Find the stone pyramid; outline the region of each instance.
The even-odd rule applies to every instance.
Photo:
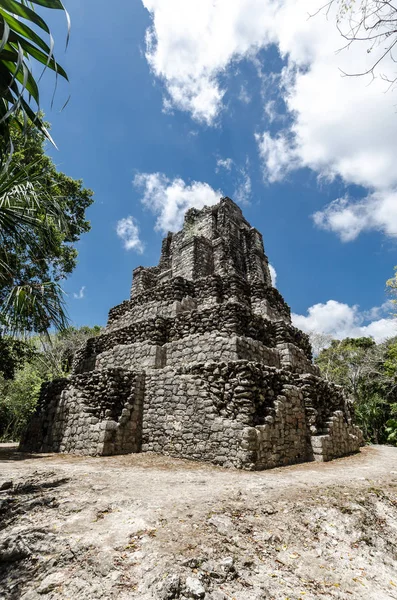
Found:
[[[148,451],[249,469],[261,469],[311,460],[327,460],[357,451],[362,443],[362,432],[353,425],[346,400],[341,390],[322,379],[313,363],[308,336],[292,326],[289,308],[278,291],[272,285],[261,234],[245,220],[239,207],[230,198],[222,198],[217,205],[187,212],[182,230],[163,239],[159,266],[134,269],[130,299],[110,310],[107,327],[100,336],[90,339],[76,357],[72,376],[43,385],[37,410],[21,443],[21,449],[27,451],[106,455]]]

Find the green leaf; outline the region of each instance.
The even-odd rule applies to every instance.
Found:
[[[3,17],[4,21],[8,23],[14,34],[19,35],[29,40],[34,43],[38,46],[45,52],[49,55],[51,55],[51,51],[50,48],[42,38],[23,22],[15,18],[7,12],[0,8],[0,15]]]
[[[42,121],[42,120],[37,113],[35,114],[29,105],[22,96],[20,101],[24,111],[28,117],[37,127],[53,145],[54,147],[58,149],[52,137]]]
[[[1,0],[2,7],[9,12],[30,21],[40,28],[49,33],[51,33],[45,21],[33,10],[26,5],[15,1],[16,0]]]
[[[68,77],[66,73],[62,67],[55,61],[52,56],[49,60],[49,56],[44,53],[39,49],[29,42],[23,38],[19,38],[20,43],[23,49],[34,58],[39,62],[47,66],[52,70],[59,74],[68,81]]]
[[[39,92],[37,84],[34,78],[28,68],[24,64],[24,73],[22,74],[20,70],[16,73],[15,77],[22,85],[22,92],[25,88],[29,92],[39,106]],[[14,65],[12,62],[4,61],[0,61],[13,73]]]
[[[29,324],[32,317],[41,322],[43,327],[42,332],[49,334],[49,328],[54,327],[60,331],[65,330],[69,324],[63,297],[63,291],[58,283],[50,282],[39,283],[20,285],[13,287],[0,311],[0,315],[3,319],[5,323],[4,329],[6,333],[14,336],[29,329]],[[12,313],[12,319],[9,318]]]
[[[0,52],[2,52],[4,47],[5,47],[8,42],[9,37],[10,33],[10,28],[7,22],[4,22],[3,25],[3,36],[0,45]]]
[[[65,10],[63,5],[61,1],[59,0],[29,0],[33,3],[50,9],[54,9]]]
[[[0,134],[3,138],[3,147],[1,151],[11,153],[10,132],[8,121],[12,115],[21,112],[25,124],[29,117],[42,133],[53,143],[52,139],[38,115],[34,113],[30,104],[32,99],[36,102],[39,109],[39,89],[38,84],[42,75],[37,81],[33,74],[34,72],[27,60],[32,59],[44,66],[43,74],[46,68],[50,68],[56,75],[54,94],[57,88],[57,80],[58,74],[68,81],[66,71],[58,64],[53,55],[54,41],[49,28],[44,19],[34,11],[34,5],[38,5],[48,9],[63,10],[65,14],[68,28],[66,42],[68,46],[70,31],[70,18],[61,1],[57,0],[35,0],[31,2],[27,0],[0,0],[0,27],[3,31],[0,43]],[[37,32],[36,28],[49,34],[49,43]],[[29,98],[22,97],[26,89]]]

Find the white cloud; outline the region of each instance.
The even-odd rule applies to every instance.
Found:
[[[357,305],[352,306],[333,300],[328,300],[325,304],[321,303],[311,306],[308,310],[306,315],[292,314],[293,325],[309,333],[314,332],[331,336],[337,339],[342,339],[346,337],[353,337],[372,336],[377,343],[391,337],[397,335],[397,320],[381,315],[386,312],[389,307],[389,302],[365,312],[360,311]],[[371,318],[375,320],[370,321]]]
[[[390,300],[388,300],[381,305],[370,309],[361,313],[363,318],[367,321],[377,320],[393,313],[394,313],[395,309],[394,303]]]
[[[280,133],[275,137],[271,137],[268,132],[264,132],[262,135],[254,134],[258,145],[259,152],[263,162],[264,172],[265,179],[272,183],[279,181],[285,178],[286,174],[290,171],[297,168],[300,163],[299,158],[284,133]]]
[[[278,47],[289,63],[281,75],[281,91],[291,118],[291,126],[272,138],[267,131],[257,140],[264,165],[264,175],[270,181],[279,180],[292,170],[308,166],[322,177],[332,179],[339,175],[346,184],[355,184],[368,188],[366,196],[358,201],[346,197],[337,199],[322,211],[314,214],[314,222],[319,226],[337,233],[343,241],[352,241],[363,231],[374,229],[391,236],[397,236],[397,171],[393,166],[397,149],[397,121],[395,113],[395,101],[391,93],[385,94],[386,84],[380,77],[371,82],[369,78],[343,77],[340,70],[350,73],[362,72],[375,61],[376,51],[367,55],[365,44],[355,43],[347,50],[336,52],[344,43],[335,26],[335,14],[331,11],[327,21],[322,14],[308,20],[307,13],[313,14],[318,8],[318,2],[310,0],[283,1],[278,15]],[[384,68],[390,72],[395,69],[390,59],[385,59]]]
[[[270,122],[274,121],[278,118],[280,118],[276,110],[276,103],[274,100],[270,100],[265,103],[264,110]]]
[[[218,203],[223,194],[220,190],[215,190],[205,182],[198,182],[194,181],[188,185],[180,178],[176,178],[171,180],[161,173],[140,173],[134,177],[134,185],[143,190],[143,195],[141,201],[151,212],[157,216],[156,224],[155,228],[163,232],[176,231],[180,229],[183,224],[184,214],[188,209],[193,207],[198,209]]]
[[[124,248],[128,250],[134,250],[140,254],[142,254],[144,250],[144,245],[139,236],[139,228],[136,221],[133,216],[129,216],[118,221],[116,229],[117,235],[123,240],[124,244]]]
[[[79,291],[78,293],[73,293],[73,298],[76,299],[83,299],[85,296],[85,287],[87,286],[82,286]]]
[[[276,285],[277,277],[277,273],[273,265],[269,264],[269,268],[272,282],[273,287],[277,287]]]
[[[340,3],[333,3],[326,19],[324,12],[310,18],[319,8],[318,0],[179,0],[141,0],[152,16],[152,25],[147,34],[147,59],[154,74],[164,81],[167,96],[164,106],[188,111],[195,120],[214,125],[223,107],[224,85],[220,80],[227,68],[242,59],[258,60],[258,51],[274,43],[287,64],[274,80],[290,118],[290,127],[272,135],[267,131],[259,132],[257,139],[266,177],[270,182],[279,181],[293,170],[306,166],[326,178],[341,177],[346,184],[357,184],[368,189],[366,196],[357,203],[345,198],[325,209],[323,218],[317,216],[319,225],[334,231],[347,241],[355,238],[362,230],[377,229],[391,236],[397,235],[396,203],[397,173],[395,162],[397,147],[397,124],[394,95],[385,92],[387,84],[379,77],[370,84],[370,78],[343,77],[340,72],[357,73],[364,71],[375,62],[382,45],[368,53],[365,42],[353,43],[348,49],[337,52],[345,43],[337,29],[335,9]],[[273,121],[273,94],[264,101],[264,113]],[[387,57],[382,63],[382,73],[395,73],[395,63]],[[352,10],[360,10],[362,3],[351,3]]]
[[[169,100],[175,108],[190,112],[193,118],[208,124],[213,124],[221,109],[224,92],[219,81],[219,77],[230,63],[256,53],[261,48],[269,43],[272,32],[271,24],[275,14],[276,3],[257,0],[188,0],[142,0],[143,4],[151,14],[152,24],[146,35],[146,57],[154,74],[164,81]]]
[[[340,198],[330,203],[324,210],[314,213],[313,218],[316,225],[322,228],[338,234],[342,241],[352,241],[363,231],[374,229],[384,232],[388,236],[393,237],[397,237],[397,189],[393,191],[388,190],[375,192],[358,201],[351,200],[347,197]]]
[[[230,171],[233,165],[233,160],[230,158],[224,158],[226,159],[219,158],[216,163],[217,165],[216,172],[218,172],[220,168],[224,168],[225,170]]]

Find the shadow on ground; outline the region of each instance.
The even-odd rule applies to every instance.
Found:
[[[20,452],[18,450],[18,444],[13,444],[0,444],[0,463],[3,461],[17,461],[35,459],[41,459],[47,455],[43,454],[36,454]]]
[[[12,533],[1,538],[0,543],[0,598],[6,600],[18,600],[21,596],[21,590],[32,577],[36,570],[38,553],[50,554],[54,541],[54,535],[48,527],[39,526],[44,520],[42,511],[50,511],[58,508],[57,490],[68,482],[69,478],[57,478],[55,472],[47,472],[45,475],[33,473],[32,477],[21,483],[15,484],[11,481],[5,482],[0,490],[0,535],[6,528],[11,528]],[[20,531],[12,529],[15,524],[26,522],[29,526]],[[39,519],[34,517],[36,512],[41,515]],[[13,450],[8,450],[12,455]]]

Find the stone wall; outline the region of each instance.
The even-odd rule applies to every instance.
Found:
[[[165,366],[165,361],[166,355],[163,346],[158,345],[146,342],[140,342],[138,343],[117,345],[106,351],[98,355],[94,366],[97,370],[109,367],[114,368],[121,368],[134,371],[137,367],[142,368],[161,368]]]
[[[277,290],[271,286],[269,269],[261,234],[245,220],[239,207],[226,197],[217,205],[187,212],[183,229],[175,234],[169,233],[164,240],[158,266],[134,269],[130,299],[110,311],[108,324],[103,334],[88,341],[75,357],[72,377],[43,385],[39,405],[21,444],[22,450],[66,452],[97,455],[149,451],[250,469],[260,469],[309,460],[328,460],[357,450],[362,442],[361,432],[352,422],[347,402],[340,390],[318,377],[319,371],[313,364],[308,336],[292,326],[289,307]]]
[[[72,378],[57,380],[43,385],[37,410],[20,445],[25,451],[48,452],[65,452],[95,455],[120,454],[139,451],[141,443],[141,434],[142,408],[144,388],[144,375],[120,369],[107,369],[73,376]]]
[[[363,445],[364,442],[361,430],[356,426],[351,423],[347,423],[343,411],[335,411],[330,419],[326,429],[327,433],[325,434],[311,437],[311,444],[313,451],[313,458],[317,461],[327,461],[353,453],[357,451],[358,446]]]
[[[317,366],[314,366],[302,350],[293,344],[281,342],[277,346],[280,357],[281,366],[287,370],[296,373],[308,373],[316,375],[320,375],[320,372]]]
[[[128,452],[149,451],[200,460],[208,460],[217,464],[254,469],[261,469],[310,460],[327,460],[356,451],[362,441],[361,431],[352,424],[346,400],[338,388],[332,386],[330,403],[324,380],[311,375],[298,375],[247,360],[235,360],[230,362],[182,364],[177,368],[170,367],[138,373],[117,368],[96,371],[53,382],[43,386],[38,410],[22,443],[24,450],[45,452],[56,451],[96,455],[119,454]]]
[[[142,320],[159,316],[173,316],[173,309],[174,303],[181,302],[187,297],[194,299],[197,305],[212,305],[233,301],[253,308],[254,312],[272,320],[283,320],[290,324],[290,309],[276,289],[263,282],[255,282],[249,283],[241,277],[236,275],[228,275],[222,278],[218,275],[212,275],[192,281],[179,277],[161,283],[157,283],[155,287],[143,288],[142,286],[135,288],[131,300],[125,301],[109,311],[107,330],[110,331]],[[266,305],[270,314],[262,313],[260,307]],[[139,278],[143,277],[140,270]]]
[[[86,363],[92,369],[113,368],[118,367],[130,370],[138,368],[162,368],[166,366],[176,366],[187,363],[213,361],[214,355],[222,356],[224,360],[232,360],[246,359],[277,367],[281,367],[280,356],[278,350],[265,346],[262,342],[248,338],[229,335],[224,332],[202,333],[187,335],[172,342],[161,345],[140,342],[140,343],[117,345],[98,355],[94,364],[92,362]]]
[[[259,359],[268,364],[277,366],[281,364],[298,372],[316,372],[311,363],[311,349],[307,336],[288,323],[281,321],[274,323],[252,312],[248,306],[234,301],[197,310],[193,299],[184,298],[174,317],[159,317],[147,319],[107,332],[88,341],[87,345],[77,356],[75,362],[75,372],[83,372],[98,367],[106,366],[107,359],[112,367],[113,363],[123,367],[117,357],[121,355],[128,360],[126,368],[133,368],[130,364],[136,357],[136,366],[162,366],[173,364],[159,358],[159,351],[153,347],[167,346],[172,351],[171,341],[186,340],[186,345],[191,336],[203,343],[200,347],[201,353],[205,353],[208,359],[219,354],[219,344],[211,344],[207,341],[215,337],[244,337],[248,340],[244,346],[249,353],[245,358]],[[275,357],[275,351],[261,352],[261,346],[271,349],[276,348],[282,355],[281,361]],[[224,357],[230,359],[245,357],[239,354]],[[129,346],[124,351],[119,346]],[[192,349],[192,360],[195,360],[194,351]],[[264,356],[269,356],[269,363],[265,360]],[[253,344],[255,340],[262,345]],[[255,355],[255,348],[259,354]]]
[[[263,424],[257,426],[246,433],[247,439],[246,444],[250,446],[256,457],[256,469],[263,469],[311,460],[312,456],[312,450],[308,433],[302,393],[297,386],[285,384],[280,394],[275,397],[271,412],[264,420]]]
[[[327,410],[321,393],[323,381],[313,376],[309,380],[271,367],[264,369],[263,365],[246,361],[198,364],[175,370],[168,367],[159,372],[147,372],[145,387],[145,405],[143,415],[142,450],[195,459],[204,459],[225,466],[261,469],[311,460],[329,460],[334,457],[356,451],[362,442],[361,431],[352,425],[345,399],[340,391],[334,389],[334,401],[339,410],[331,410],[332,427],[328,428],[327,435],[316,435],[316,430],[311,430],[309,422],[312,413],[306,411],[309,405],[320,414]]]

